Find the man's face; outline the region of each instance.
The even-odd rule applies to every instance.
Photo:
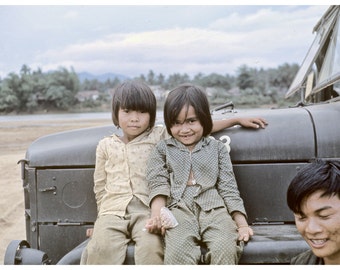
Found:
[[[340,200],[337,195],[329,197],[330,196],[321,197],[324,191],[317,191],[305,199],[302,203],[301,207],[302,213],[300,214],[294,214],[297,228],[302,236],[309,245],[316,256],[323,258],[326,264],[340,264]]]

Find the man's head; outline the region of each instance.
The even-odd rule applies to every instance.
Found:
[[[318,160],[301,169],[293,179],[288,188],[287,195],[287,202],[290,209],[294,212],[296,227],[302,236],[309,245],[316,256],[324,259],[326,264],[340,264],[340,161],[326,161]]]
[[[290,209],[295,213],[301,213],[301,207],[304,200],[313,193],[317,191],[323,191],[321,196],[329,196],[336,195],[340,200],[340,181],[339,179],[340,161],[330,160],[318,160],[309,164],[298,172],[291,182],[287,192],[287,202]]]

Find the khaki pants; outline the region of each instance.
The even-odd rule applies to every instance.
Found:
[[[85,264],[120,265],[124,263],[126,255],[128,243],[132,240],[135,244],[135,252],[134,256],[136,264],[145,265],[149,265],[154,264],[158,265],[163,264],[163,241],[161,237],[143,230],[147,220],[150,215],[150,210],[144,204],[134,197],[127,207],[127,211],[125,216],[121,217],[113,215],[109,215],[101,216],[96,220],[92,237],[87,246],[82,253],[81,264]]]

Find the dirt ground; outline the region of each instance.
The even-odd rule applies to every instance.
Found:
[[[20,171],[20,166],[16,163],[25,157],[26,150],[32,142],[41,136],[67,130],[90,127],[106,125],[112,124],[111,119],[104,120],[100,119],[91,119],[85,120],[71,120],[67,121],[63,120],[51,122],[49,121],[37,121],[21,122],[17,121],[9,122],[0,122],[0,183],[1,187],[0,192],[0,264],[4,264],[4,258],[6,249],[11,240],[22,240],[26,239],[25,230],[24,205],[24,196]]]

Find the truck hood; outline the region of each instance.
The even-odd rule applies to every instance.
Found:
[[[232,164],[292,162],[308,161],[313,158],[335,158],[339,152],[340,140],[338,123],[340,118],[340,101],[329,104],[321,104],[302,107],[279,109],[263,109],[247,110],[231,114],[212,115],[215,120],[234,116],[239,117],[252,117],[256,116],[265,118],[269,124],[265,129],[250,129],[237,126],[213,134],[214,138],[230,143]],[[113,125],[107,126],[82,129],[53,134],[39,138],[30,145],[26,153],[27,162],[30,167],[94,167],[96,146],[101,139],[118,131]]]

